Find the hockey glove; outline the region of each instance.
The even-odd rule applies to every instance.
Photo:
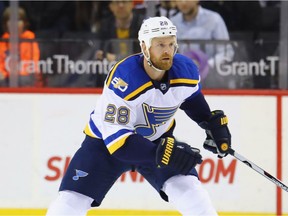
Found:
[[[191,169],[195,167],[197,164],[201,164],[202,162],[202,157],[200,154],[200,150],[196,148],[194,148],[187,144],[182,142],[177,142],[174,138],[170,137],[165,137],[167,138],[162,138],[157,148],[156,155],[156,163],[160,168],[163,167],[170,167],[175,170],[179,172],[180,174],[187,175]]]
[[[222,110],[216,110],[211,112],[212,115],[208,121],[202,122],[199,124],[205,131],[207,136],[205,141],[204,142],[203,147],[208,150],[214,153],[214,154],[218,154],[218,157],[221,158],[227,156],[229,149],[231,146],[231,135],[227,125],[228,121],[227,117]]]

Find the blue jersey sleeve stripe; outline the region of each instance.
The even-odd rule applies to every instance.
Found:
[[[109,143],[112,143],[117,139],[124,134],[129,133],[133,133],[133,131],[132,130],[124,129],[120,129],[120,130],[113,134],[109,136],[105,139],[104,140],[104,141],[106,145],[107,146],[111,144]]]
[[[112,143],[111,145],[107,146],[109,153],[112,154],[117,150],[123,146],[126,141],[126,140],[130,135],[131,134],[126,134],[120,137],[122,138],[118,140],[117,141]]]
[[[95,138],[102,138],[102,135],[98,129],[93,122],[94,121],[90,118],[89,122],[86,126],[84,130],[84,132],[85,134]]]
[[[135,90],[125,97],[124,100],[128,100],[126,101],[132,100],[136,98],[140,95],[144,93],[148,90],[152,88],[153,87],[153,83],[150,81],[146,83]]]
[[[120,130],[116,133],[106,138],[104,141],[107,147],[110,154],[113,154],[115,151],[123,146],[125,142],[128,137],[129,136],[134,133],[133,131],[125,129],[121,129],[123,130]]]

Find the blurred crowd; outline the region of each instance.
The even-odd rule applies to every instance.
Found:
[[[19,1],[19,6],[25,9],[30,23],[30,30],[35,31],[57,31],[60,38],[66,31],[78,31],[99,32],[102,21],[110,16],[113,16],[113,13],[109,7],[110,1],[85,1],[80,0],[76,1]],[[200,3],[203,7],[219,13],[223,18],[229,31],[279,31],[280,1],[258,0],[255,1],[200,1]],[[152,16],[153,14],[148,13],[147,6],[151,1],[155,8],[154,15],[162,15],[170,18],[177,14],[178,10],[176,4],[177,1],[161,0],[149,1],[141,0],[132,0],[133,9],[136,14],[147,15]],[[0,1],[0,14],[2,15],[5,8],[9,6],[9,1]],[[1,27],[0,33],[3,34],[3,28]],[[130,2],[128,1],[114,1],[117,2]]]
[[[249,39],[254,41],[261,40],[262,32],[270,32],[274,35],[279,35],[280,17],[280,1],[259,0],[255,1],[199,1],[165,0],[151,1],[139,0],[85,1],[79,0],[77,1],[19,1],[18,26],[19,38],[26,39],[67,39],[72,38],[77,39],[94,38],[101,41],[95,50],[89,53],[91,59],[101,60],[105,59],[109,62],[117,61],[131,53],[139,52],[140,48],[137,41],[138,31],[142,22],[146,17],[155,16],[165,16],[171,19],[178,29],[178,39],[183,40],[213,40],[235,40],[242,39],[244,34],[249,35]],[[23,43],[20,54],[20,60],[29,59],[35,61],[46,55],[40,50],[46,51],[53,48],[42,45],[41,49],[35,42],[30,45]],[[8,86],[9,75],[4,66],[4,60],[10,55],[8,41],[0,43],[0,86]],[[9,1],[0,1],[0,14],[2,18],[2,23],[0,30],[3,39],[9,39],[9,21],[10,17],[9,6]],[[33,77],[24,68],[19,75],[24,78],[19,82],[19,86],[45,86],[46,78],[40,77],[36,70]],[[220,47],[212,54],[207,54],[207,65],[213,67],[215,56],[220,57],[224,47]],[[202,55],[201,50],[196,53],[186,52],[187,46],[181,46],[180,52],[198,57]],[[101,86],[105,76],[101,79],[97,79],[97,83],[90,86]],[[71,76],[69,82],[71,83],[80,78]],[[136,39],[132,44],[126,41],[131,39]],[[203,77],[207,75],[204,68]],[[108,39],[110,43],[103,43]],[[117,43],[112,42],[117,38]],[[124,41],[119,43],[119,39]],[[193,50],[198,49],[193,46]]]

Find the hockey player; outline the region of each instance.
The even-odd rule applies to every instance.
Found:
[[[177,141],[173,136],[175,124],[174,114],[179,108],[185,111],[188,116],[199,124],[206,131],[207,137],[203,147],[222,157],[226,156],[228,149],[231,144],[231,138],[227,123],[227,118],[221,110],[211,112],[209,107],[201,91],[198,69],[192,61],[183,55],[176,54],[177,48],[176,28],[167,17],[153,17],[144,21],[139,31],[139,39],[142,53],[130,56],[116,63],[107,76],[102,94],[94,110],[90,116],[90,120],[84,130],[86,137],[81,146],[73,157],[61,184],[59,195],[49,208],[46,215],[85,215],[91,207],[99,206],[107,193],[121,174],[130,170],[135,170],[141,174],[161,196],[164,200],[169,202],[183,215],[218,215],[211,202],[207,192],[203,188],[199,180],[195,166],[203,161],[199,150],[185,143]]]

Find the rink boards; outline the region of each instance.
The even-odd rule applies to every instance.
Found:
[[[67,94],[63,92],[61,94],[55,93],[0,93],[0,106],[1,159],[0,169],[2,173],[0,188],[0,215],[13,213],[18,214],[44,215],[46,209],[51,201],[56,197],[61,178],[71,158],[80,145],[84,137],[82,131],[97,100],[100,95],[92,92]],[[261,167],[277,178],[281,178],[284,183],[288,185],[288,96],[287,92],[249,91],[206,91],[205,94],[211,109],[224,109],[229,119],[229,125],[232,136],[233,148],[241,154]],[[221,160],[202,148],[202,144],[205,137],[204,131],[200,128],[180,110],[175,115],[177,124],[175,134],[177,138],[201,149],[204,161],[197,169],[204,186],[208,191],[217,210],[222,215],[230,215],[234,213],[245,215],[249,214],[262,215],[288,214],[288,197],[287,192],[277,189],[275,185],[231,156]],[[118,180],[103,202],[99,210],[92,210],[89,215],[96,213],[103,214],[124,215],[179,215],[169,204],[162,201],[160,197],[138,173],[124,173]]]

